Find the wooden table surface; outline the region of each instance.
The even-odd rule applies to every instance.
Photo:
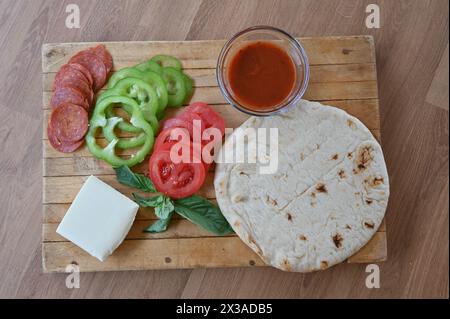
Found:
[[[448,14],[448,0],[386,1],[315,0],[307,1],[247,1],[167,0],[163,1],[1,0],[0,8],[0,208],[0,297],[51,298],[220,298],[311,298],[449,297],[449,147],[449,83]],[[82,273],[79,290],[65,287],[66,274],[43,274],[41,263],[42,130],[41,45],[48,42],[223,39],[246,27],[258,24],[267,24],[282,28],[296,36],[350,35],[371,34],[375,38],[380,101],[382,142],[390,175],[391,195],[387,216],[389,261],[380,264],[381,286],[378,290],[365,287],[365,264],[343,264],[323,272],[307,274],[286,273],[270,268],[207,269],[96,273]],[[378,3],[381,13],[381,28],[368,30],[365,25],[365,7],[370,3]],[[77,3],[81,11],[81,29],[66,29],[66,6],[70,3]]]

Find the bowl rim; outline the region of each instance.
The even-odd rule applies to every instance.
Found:
[[[285,112],[295,105],[302,98],[305,93],[309,83],[310,72],[309,61],[305,49],[298,40],[287,32],[276,27],[265,25],[257,25],[242,30],[233,35],[223,46],[218,57],[216,68],[216,78],[221,92],[229,104],[240,111],[249,115],[260,116],[269,116],[279,114]],[[279,33],[286,37],[290,42],[295,47],[303,61],[302,65],[303,73],[304,74],[302,84],[293,96],[275,109],[267,111],[256,111],[247,108],[234,99],[227,89],[223,79],[225,75],[222,69],[225,57],[235,40],[248,33],[258,30],[276,32],[274,33]],[[290,56],[292,55],[288,52]]]

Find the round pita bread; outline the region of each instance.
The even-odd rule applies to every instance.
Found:
[[[389,197],[389,184],[387,171],[381,147],[366,127],[356,118],[337,108],[303,100],[296,107],[281,115],[270,117],[251,117],[227,139],[221,151],[247,128],[278,128],[279,158],[278,170],[273,174],[259,174],[259,163],[217,163],[214,183],[217,199],[222,212],[240,238],[249,246],[268,264],[286,271],[308,272],[328,268],[347,259],[365,245],[375,233],[383,220]]]

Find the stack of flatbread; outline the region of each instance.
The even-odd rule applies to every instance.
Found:
[[[347,259],[365,245],[375,233],[383,220],[389,197],[389,184],[387,171],[381,147],[366,127],[356,118],[337,108],[303,100],[284,114],[271,117],[251,117],[226,140],[221,152],[227,149],[227,143],[232,143],[234,138],[247,128],[278,128],[278,168],[274,174],[260,174],[260,163],[217,163],[214,183],[218,203],[224,215],[240,238],[268,264],[286,271],[308,272],[328,268]],[[246,149],[236,148],[238,152]]]

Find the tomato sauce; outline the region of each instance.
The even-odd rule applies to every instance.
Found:
[[[293,61],[287,52],[280,47],[272,43],[263,41],[259,41],[250,44],[239,49],[237,53],[231,59],[228,69],[228,77],[231,88],[237,100],[245,107],[252,110],[268,110],[273,109],[287,98],[293,89],[296,79],[296,70]]]

